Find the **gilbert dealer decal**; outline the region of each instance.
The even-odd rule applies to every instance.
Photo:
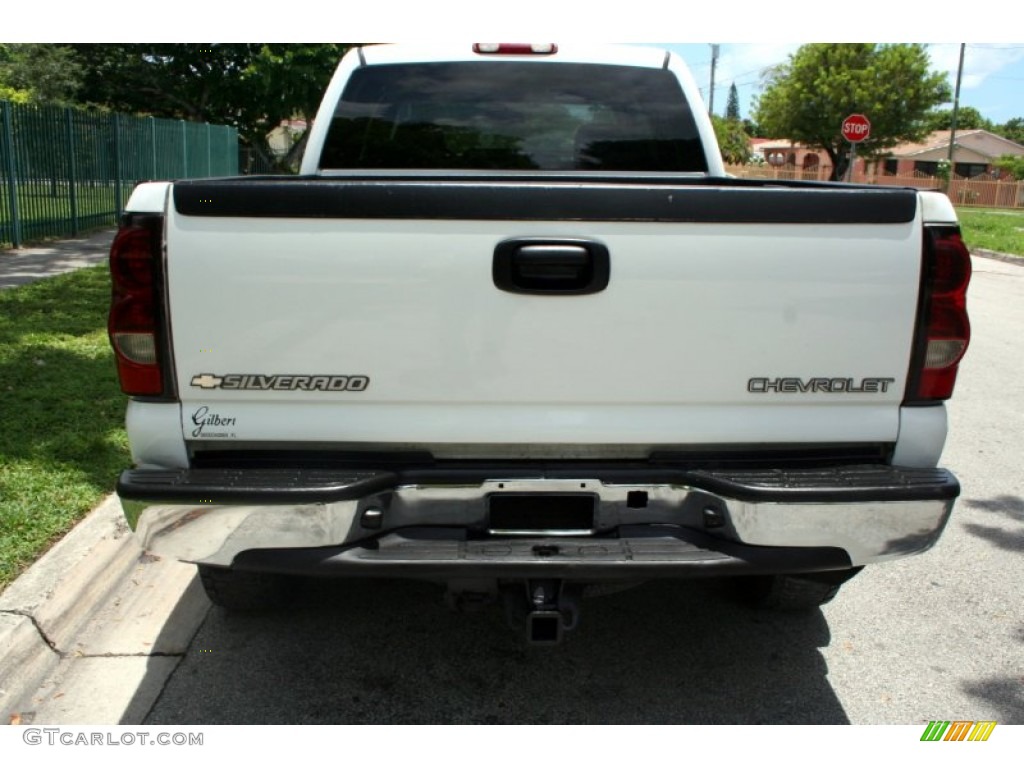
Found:
[[[191,433],[193,438],[235,438],[235,432],[228,429],[235,427],[236,417],[225,417],[215,413],[211,413],[209,407],[203,406],[192,413],[191,420],[194,426]]]

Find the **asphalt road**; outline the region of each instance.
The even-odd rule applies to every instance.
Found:
[[[146,723],[805,723],[906,724],[958,719],[1024,724],[1024,476],[1020,469],[1024,437],[1024,268],[977,258],[969,305],[975,334],[950,407],[951,435],[942,462],[959,476],[964,492],[940,544],[925,555],[865,570],[822,610],[801,618],[760,614],[730,603],[720,582],[661,582],[585,602],[581,627],[561,646],[549,649],[526,648],[507,628],[499,610],[466,615],[448,613],[437,587],[405,582],[312,582],[294,611],[273,617],[243,619],[212,609],[148,717]]]

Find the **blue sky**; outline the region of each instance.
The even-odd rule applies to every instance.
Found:
[[[1002,123],[1013,117],[1024,117],[1024,43],[966,43],[960,106],[971,106],[996,123]],[[749,117],[752,98],[760,91],[761,75],[764,69],[786,61],[789,55],[799,47],[800,43],[743,43],[735,44],[721,43],[716,67],[714,108],[716,113],[724,114],[730,83],[736,82],[742,117]],[[689,65],[706,101],[710,83],[711,45],[704,43],[671,44],[659,43],[659,47],[669,48],[678,53]],[[947,73],[951,87],[955,82],[960,47],[958,43],[929,44],[928,48],[934,70]]]

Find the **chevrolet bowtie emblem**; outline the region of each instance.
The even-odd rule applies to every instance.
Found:
[[[191,381],[191,386],[207,389],[218,388],[224,379],[213,374],[204,373],[204,374],[194,376]]]

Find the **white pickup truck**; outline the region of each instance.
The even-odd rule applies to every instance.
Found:
[[[117,484],[128,519],[149,550],[196,563],[211,600],[230,609],[254,608],[281,600],[294,574],[406,577],[444,583],[457,606],[503,597],[534,643],[556,643],[577,622],[582,595],[653,578],[735,576],[753,602],[772,607],[817,607],[862,567],[925,551],[938,540],[960,489],[954,476],[937,466],[946,434],[946,406],[970,334],[965,299],[971,264],[947,197],[910,189],[732,179],[725,174],[712,128],[691,77],[677,56],[645,48],[480,44],[461,47],[370,46],[353,50],[342,60],[319,109],[299,176],[147,183],[136,189],[111,252],[113,291],[109,330],[128,407],[127,422],[134,463]]]

